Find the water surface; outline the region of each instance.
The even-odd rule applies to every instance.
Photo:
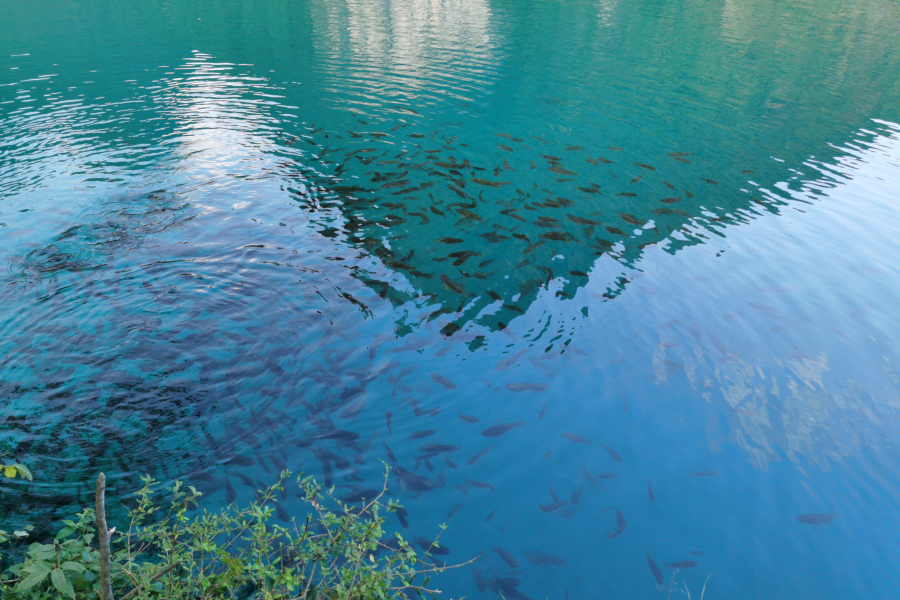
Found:
[[[33,467],[35,483],[4,483],[2,521],[47,529],[90,499],[90,480],[103,469],[120,498],[136,488],[140,474],[196,482],[212,507],[228,502],[227,480],[243,503],[285,467],[314,474],[349,499],[378,486],[385,462],[398,460],[390,489],[409,509],[408,528],[392,516],[390,524],[410,539],[433,537],[448,518],[449,563],[485,553],[473,566],[443,577],[447,596],[656,598],[685,583],[696,597],[710,572],[707,598],[891,598],[896,591],[898,456],[893,444],[900,401],[896,190],[900,188],[900,14],[889,2],[543,2],[499,1],[173,2],[3,3],[0,27],[0,326],[1,445]],[[660,586],[647,565],[648,552],[665,576]],[[298,515],[302,505],[289,495],[284,509]],[[428,478],[424,494],[411,488],[416,476]],[[689,560],[698,564],[678,571],[665,565]]]

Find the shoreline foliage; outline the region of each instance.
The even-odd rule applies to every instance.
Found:
[[[341,600],[404,599],[408,597],[437,597],[441,592],[430,582],[433,575],[461,565],[447,566],[431,557],[439,542],[419,555],[399,533],[388,537],[384,529],[385,515],[402,507],[394,500],[383,501],[387,488],[387,472],[382,489],[375,497],[351,504],[337,499],[311,477],[298,476],[299,494],[308,509],[304,516],[291,519],[285,527],[272,522],[271,517],[279,511],[278,498],[291,474],[285,470],[276,484],[258,492],[255,500],[243,509],[233,503],[217,512],[198,509],[201,493],[179,481],[162,491],[160,483],[148,476],[142,479],[144,486],[133,496],[126,527],[111,527],[108,569],[112,595],[107,597],[101,588],[103,544],[97,528],[105,511],[102,502],[102,481],[98,481],[98,507],[86,509],[65,524],[52,541],[24,546],[28,532],[0,533],[13,563],[0,576],[0,599],[5,600],[83,599],[128,600],[164,598],[168,600],[200,600],[226,598],[236,600]]]

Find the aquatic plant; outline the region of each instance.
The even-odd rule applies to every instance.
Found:
[[[431,576],[449,567],[429,558],[438,541],[420,556],[398,533],[394,539],[385,538],[384,515],[402,507],[394,501],[382,501],[387,489],[387,472],[382,490],[358,506],[338,500],[311,477],[298,476],[299,493],[309,510],[304,517],[291,519],[288,527],[270,523],[270,517],[282,510],[276,494],[286,494],[284,485],[291,473],[283,471],[277,483],[257,493],[256,501],[242,508],[233,503],[217,512],[193,510],[200,502],[200,491],[179,481],[167,489],[166,503],[157,503],[160,483],[147,475],[129,511],[127,526],[107,528],[105,512],[105,477],[97,478],[96,508],[86,508],[60,530],[52,541],[17,548],[15,538],[3,539],[11,545],[15,563],[0,576],[0,593],[3,599],[90,598],[133,600],[141,598],[192,599],[218,598],[299,599],[399,599],[412,592],[434,598],[441,591],[431,586]]]

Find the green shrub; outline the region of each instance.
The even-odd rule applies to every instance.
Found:
[[[310,477],[296,479],[309,512],[301,522],[293,518],[286,527],[270,522],[277,502],[276,496],[291,473],[284,471],[276,484],[257,493],[257,499],[244,509],[233,504],[216,513],[193,511],[201,495],[196,489],[178,482],[169,489],[164,508],[156,503],[160,483],[147,476],[135,496],[136,504],[130,511],[127,531],[112,530],[110,573],[113,595],[119,600],[153,598],[201,600],[217,598],[273,600],[277,599],[340,600],[400,599],[414,593],[433,597],[440,592],[431,585],[431,575],[449,568],[431,561],[429,551],[420,556],[399,534],[385,539],[384,516],[400,507],[395,501],[381,502],[387,488],[387,473],[382,491],[374,498],[363,501],[361,509],[342,503]],[[100,596],[101,555],[97,543],[94,509],[87,509],[68,522],[51,543],[32,543],[0,580],[3,600],[18,599],[95,598]],[[1,541],[13,544],[26,533],[19,532]]]

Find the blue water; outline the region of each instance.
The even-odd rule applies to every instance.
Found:
[[[434,536],[453,511],[443,538],[451,564],[485,553],[473,566],[442,575],[445,597],[668,598],[685,584],[696,598],[709,575],[706,598],[895,598],[900,587],[898,551],[900,348],[897,191],[900,187],[900,11],[890,1],[709,2],[325,1],[0,2],[0,398],[0,448],[32,467],[34,483],[4,482],[0,511],[4,525],[35,523],[42,532],[90,500],[91,479],[105,470],[115,497],[126,498],[143,473],[197,483],[211,508],[226,504],[226,479],[245,503],[284,466],[328,480],[342,496],[377,487],[390,450],[399,462],[390,489],[409,509],[408,529],[392,516],[390,524],[409,538]],[[435,489],[416,495],[399,472],[426,477]],[[646,562],[648,552],[666,577],[660,587]],[[449,455],[430,453],[427,444],[460,446]],[[797,519],[809,514],[834,516],[818,525]],[[482,435],[498,424],[515,424],[499,436]],[[299,515],[300,501],[289,495],[284,508]],[[688,560],[698,565],[676,571],[665,565]],[[512,590],[498,587],[502,577],[521,581]],[[519,566],[509,564],[492,548],[504,548]],[[556,557],[540,565],[535,550]]]

